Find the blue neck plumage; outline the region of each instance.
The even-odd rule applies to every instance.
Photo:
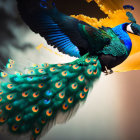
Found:
[[[132,47],[132,43],[130,38],[128,34],[125,30],[125,28],[126,24],[129,24],[127,23],[123,23],[125,24],[121,24],[113,28],[112,29],[117,36],[122,40],[123,40],[125,45],[128,52],[130,52]]]

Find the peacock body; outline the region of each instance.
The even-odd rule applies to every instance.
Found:
[[[66,115],[66,119],[70,117],[74,109],[78,106],[80,102],[85,101],[89,91],[95,81],[99,78],[102,71],[105,71],[108,75],[107,69],[111,70],[111,68],[123,62],[128,56],[131,50],[132,44],[131,39],[128,34],[128,31],[137,35],[140,31],[139,26],[135,23],[129,23],[127,22],[119,25],[113,28],[107,27],[96,28],[84,22],[59,12],[56,8],[54,3],[50,0],[17,0],[18,8],[23,19],[26,23],[34,32],[39,34],[46,39],[48,44],[53,45],[58,48],[58,50],[66,54],[77,57],[78,59],[72,62],[63,64],[49,64],[45,63],[40,66],[36,65],[25,69],[24,73],[17,72],[14,74],[1,73],[2,80],[0,94],[0,126],[8,126],[8,131],[13,134],[20,134],[20,135],[29,133],[31,140],[38,139],[41,135],[43,130],[48,130],[51,123],[53,124],[57,123],[57,119],[59,115]],[[11,68],[14,64],[14,60],[10,60],[6,67]],[[7,82],[3,82],[3,78],[7,78]],[[135,21],[130,13],[129,16]]]

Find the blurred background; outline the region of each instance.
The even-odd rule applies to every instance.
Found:
[[[61,139],[68,140],[129,140],[140,140],[140,83],[140,71],[130,71],[132,72],[120,73],[115,73],[106,77],[103,73],[98,82],[94,84],[94,88],[92,92],[88,97],[86,102],[78,111],[74,117],[69,120],[66,124],[57,125],[50,130],[48,134],[41,138],[41,140],[63,140]],[[40,52],[35,49],[34,48],[42,43],[47,45],[44,39],[38,35],[33,33],[23,22],[20,17],[17,10],[16,4],[16,0],[1,0],[0,3],[0,67],[2,70],[10,57],[20,64],[20,69],[23,69],[26,63],[42,63],[45,61],[49,63],[63,62],[74,60],[67,56],[65,57],[60,57],[53,54],[47,51]],[[83,0],[58,0],[56,4],[58,8],[61,11],[67,14],[83,14],[87,15],[91,17],[101,18],[106,16],[98,7],[96,3],[92,2],[90,5]],[[134,16],[136,16],[137,21],[140,25],[140,15],[139,17],[140,9],[140,0],[134,0],[129,2],[135,6]],[[8,137],[4,137],[0,134],[0,140],[5,140],[10,138]],[[40,53],[44,53],[44,57],[41,56]]]

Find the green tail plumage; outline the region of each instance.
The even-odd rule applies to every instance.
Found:
[[[89,89],[97,78],[99,78],[101,71],[101,66],[99,61],[97,57],[91,57],[85,56],[71,63],[61,64],[42,64],[42,66],[37,66],[31,67],[25,70],[25,74],[17,73],[13,75],[9,75],[9,82],[1,83],[0,98],[0,125],[7,124],[11,133],[16,134],[22,134],[32,132],[31,136],[34,140],[40,135],[44,127],[44,126],[48,125],[50,121],[54,120],[59,112],[63,112],[64,114],[74,108],[80,101],[84,101],[86,99]]]

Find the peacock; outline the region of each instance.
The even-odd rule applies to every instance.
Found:
[[[127,11],[126,15],[130,21],[118,25],[112,28],[103,26],[98,28],[94,27],[86,22],[73,17],[65,15],[58,10],[53,0],[17,0],[17,4],[19,12],[22,18],[32,31],[39,34],[46,39],[47,43],[56,48],[61,52],[77,58],[75,61],[62,64],[52,64],[44,63],[41,65],[34,65],[25,69],[23,73],[19,72],[15,72],[14,74],[8,74],[5,72],[1,72],[1,76],[0,103],[0,125],[13,135],[29,135],[29,139],[36,140],[40,138],[43,133],[49,130],[51,126],[57,123],[58,118],[65,116],[65,120],[68,120],[75,112],[77,110],[80,103],[85,101],[93,85],[99,78],[102,71],[107,75],[113,72],[112,68],[122,63],[130,54],[132,47],[132,42],[128,33],[140,35],[140,25],[137,24],[133,15],[130,11],[134,9],[134,7],[126,4],[123,8]],[[9,69],[13,67],[16,62],[10,58],[5,68]]]

